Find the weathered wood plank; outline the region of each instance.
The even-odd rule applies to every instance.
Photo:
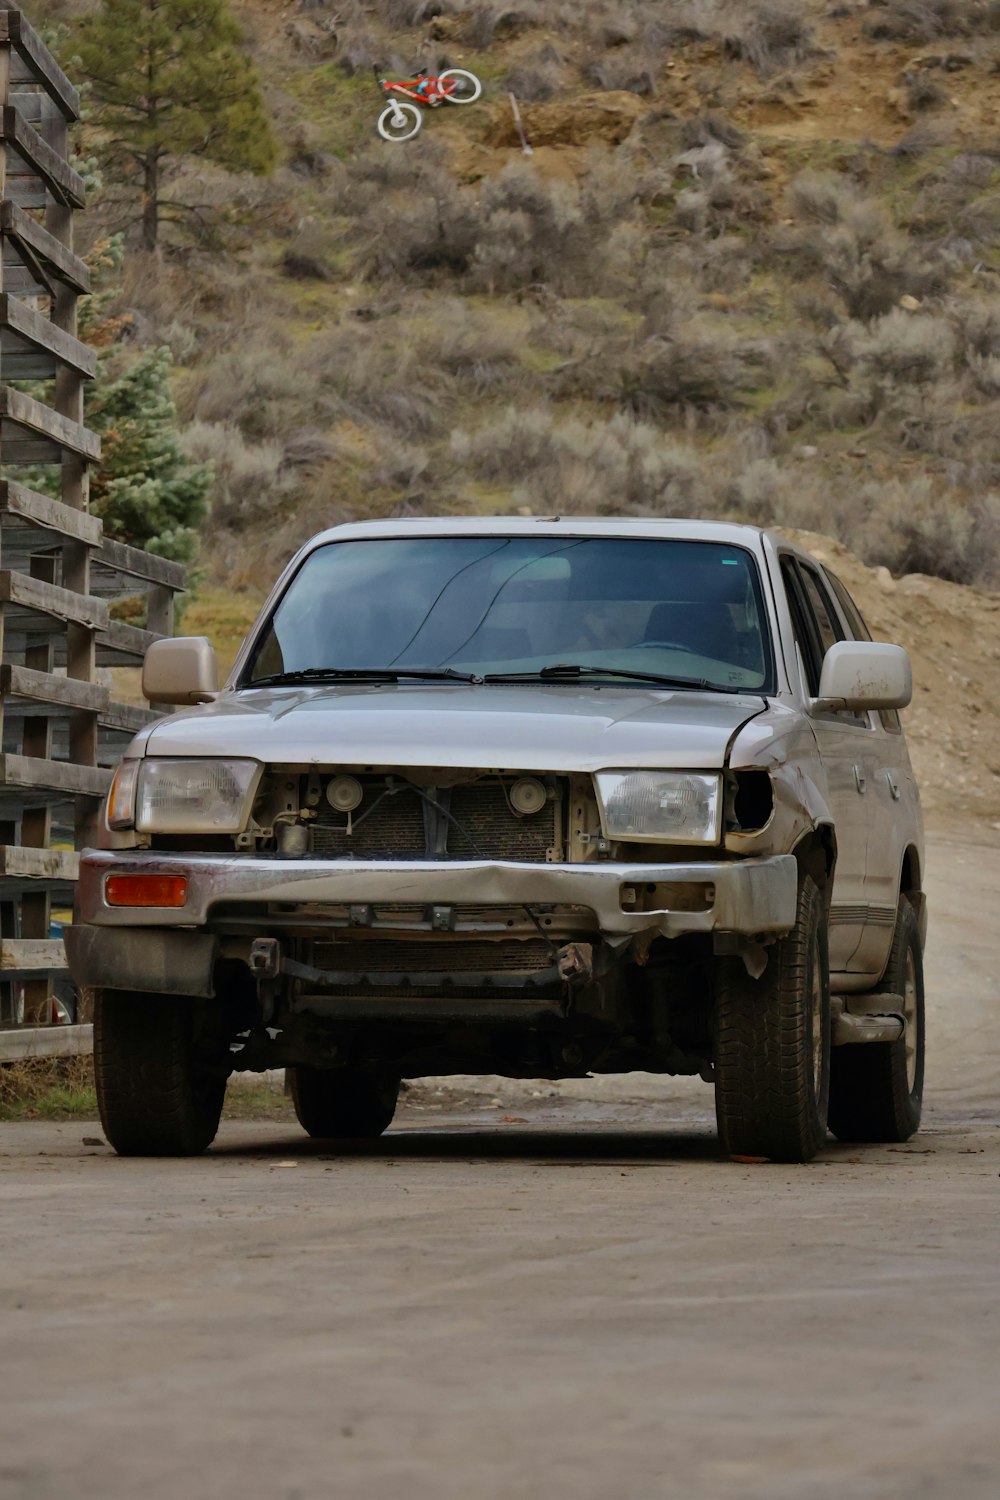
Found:
[[[99,711],[99,723],[102,728],[116,732],[134,734],[164,715],[160,712],[140,706],[112,702]]]
[[[102,713],[110,708],[110,689],[103,685],[81,681],[56,674],[37,671],[26,667],[4,664],[0,669],[0,688],[9,713],[13,700],[25,700],[33,704],[54,705],[68,712],[78,711]]]
[[[91,461],[98,461],[100,454],[100,438],[82,425],[52,411],[41,403],[7,386],[0,388],[0,440],[3,462],[17,461],[19,447],[48,446],[54,451],[52,461],[58,461],[62,450],[67,450]],[[29,441],[25,445],[23,435],[19,440],[17,432],[28,435]],[[5,429],[15,429],[13,435]]]
[[[84,295],[90,290],[90,273],[85,263],[68,249],[40,223],[10,199],[4,199],[0,204],[0,229],[4,234],[22,242],[54,277]]]
[[[112,620],[106,630],[99,632],[97,638],[97,659],[99,665],[141,665],[149,646],[160,637],[153,632]]]
[[[152,554],[108,537],[103,537],[99,551],[92,561],[91,583],[94,593],[132,595],[137,592],[134,582],[122,589],[121,579],[138,580],[148,585],[161,585],[179,592],[185,588],[185,570],[182,564]]]
[[[67,120],[74,121],[80,117],[80,99],[78,93],[41,39],[18,9],[0,10],[0,46],[8,46],[13,50],[22,67],[12,67],[11,74],[16,81],[26,81],[23,75],[42,85]]]
[[[79,854],[73,851],[6,845],[0,845],[0,881],[72,883],[79,877]]]
[[[22,299],[3,293],[0,297],[0,366],[7,377],[24,378],[54,378],[59,365],[65,365],[91,379],[96,374],[97,356],[94,349],[30,309]]]
[[[4,753],[0,758],[0,784],[9,792],[13,789],[21,789],[29,793],[33,790],[76,796],[102,797],[106,794],[112,774],[106,769]]]
[[[64,158],[47,143],[38,131],[25,120],[14,107],[9,105],[0,110],[0,135],[16,153],[26,170],[19,170],[18,161],[8,156],[7,179],[11,185],[19,178],[38,177],[57,201],[76,208],[85,208],[86,197],[83,180]]]
[[[48,616],[63,621],[71,621],[91,629],[106,629],[109,622],[108,606],[104,601],[85,595],[79,594],[21,572],[0,569],[0,606],[15,606],[19,610]]]
[[[14,1030],[0,1030],[0,1060],[9,1062],[45,1058],[91,1055],[93,1048],[93,1029],[91,1024],[79,1025],[60,1025],[40,1027],[25,1027]]]
[[[102,524],[99,518],[12,481],[0,481],[0,526],[7,517],[16,520],[21,527],[52,533],[93,546],[99,545],[102,535]]]
[[[64,944],[61,939],[5,939],[0,942],[0,973],[9,978],[13,973],[48,972],[63,970],[67,967]]]

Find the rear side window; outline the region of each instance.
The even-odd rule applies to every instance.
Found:
[[[815,622],[823,657],[831,646],[844,639],[845,635],[835,611],[817,574],[810,567],[800,566],[800,571],[808,604]]]

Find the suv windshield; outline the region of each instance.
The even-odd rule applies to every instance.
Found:
[[[579,537],[421,537],[330,542],[307,556],[278,603],[242,677],[241,686],[295,672],[373,671],[405,674],[407,670],[483,674],[534,673],[557,664],[697,680],[726,691],[770,691],[771,653],[756,564],[745,549],[713,542]]]

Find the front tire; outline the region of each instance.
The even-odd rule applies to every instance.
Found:
[[[377,128],[381,137],[390,142],[402,142],[414,138],[420,131],[423,121],[423,114],[417,106],[407,102],[397,102],[388,106],[378,117]]]
[[[840,1141],[897,1143],[908,1140],[920,1127],[924,1066],[924,986],[919,924],[913,907],[905,896],[900,897],[893,940],[885,975],[874,993],[902,995],[905,1030],[897,1041],[836,1047],[832,1064],[829,1121],[832,1132]]]
[[[227,1080],[221,1068],[212,1066],[218,1048],[208,1045],[205,1007],[189,997],[97,990],[93,1018],[95,1084],[101,1123],[109,1143],[122,1156],[188,1156],[202,1153],[212,1142],[218,1130]]]
[[[439,84],[446,83],[454,84],[455,88],[444,95],[446,101],[455,104],[469,104],[479,99],[482,93],[482,83],[474,74],[462,69],[449,69],[440,74],[438,80]]]
[[[807,1162],[817,1153],[825,1137],[830,1068],[830,1010],[827,935],[824,899],[815,882],[806,876],[799,890],[796,927],[768,950],[767,968],[758,980],[751,979],[741,959],[719,959],[716,974],[716,1114],[722,1146],[731,1155],[759,1156],[778,1161]]]
[[[379,1073],[322,1069],[298,1065],[289,1069],[291,1093],[296,1115],[305,1132],[313,1138],[369,1139],[379,1137],[392,1122],[397,1105],[400,1083],[399,1078]]]

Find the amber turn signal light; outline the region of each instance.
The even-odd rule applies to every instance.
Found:
[[[108,875],[105,884],[105,898],[108,905],[119,907],[138,907],[181,908],[186,902],[188,882],[187,876],[146,874],[130,875]]]

